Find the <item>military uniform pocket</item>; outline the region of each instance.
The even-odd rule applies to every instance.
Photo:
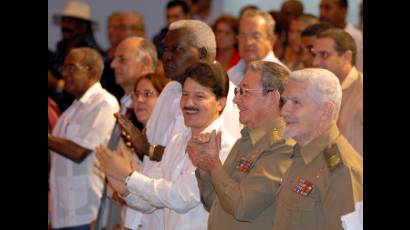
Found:
[[[295,193],[296,194],[292,194],[291,198],[285,201],[284,202],[286,206],[288,215],[288,220],[286,221],[288,224],[285,229],[299,229],[297,230],[304,229],[316,229],[316,221],[314,216],[315,202],[312,198],[308,197],[303,197]]]

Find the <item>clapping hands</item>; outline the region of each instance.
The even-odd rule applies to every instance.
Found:
[[[197,167],[205,171],[210,172],[219,167],[223,165],[222,164],[219,158],[219,153],[221,146],[221,132],[216,133],[214,129],[211,133],[201,134],[192,136],[191,140],[188,143],[187,147],[187,151],[192,163]]]

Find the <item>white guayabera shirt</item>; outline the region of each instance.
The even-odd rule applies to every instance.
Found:
[[[196,179],[195,172],[196,167],[192,164],[186,151],[187,144],[191,137],[191,132],[188,128],[186,131],[173,137],[171,141],[166,148],[162,159],[159,165],[160,170],[162,174],[162,178],[150,178],[138,172],[133,173],[127,183],[127,188],[131,192],[125,199],[128,205],[136,208],[145,212],[150,212],[159,208],[164,208],[164,219],[165,229],[207,229],[208,213],[204,208],[200,199],[200,194]],[[213,130],[222,130],[220,158],[223,163],[230,151],[235,141],[222,127],[222,119],[218,117],[204,132],[210,132]]]

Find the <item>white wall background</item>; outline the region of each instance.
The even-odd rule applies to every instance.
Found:
[[[106,34],[106,22],[109,15],[114,11],[127,11],[131,10],[139,12],[143,15],[146,26],[146,35],[150,40],[166,23],[164,10],[168,0],[83,0],[91,6],[92,12],[92,17],[99,22],[99,29],[95,34],[98,42],[104,49],[108,48],[109,44]],[[251,4],[257,5],[262,9],[267,11],[272,10],[278,10],[284,0],[213,0],[212,9],[217,12],[228,13],[237,16],[240,10],[244,5]],[[62,12],[64,5],[68,0],[48,0],[48,46],[51,50],[55,50],[55,45],[61,38],[59,27],[53,24],[52,15]],[[349,0],[349,10],[347,20],[355,25],[359,24],[359,8],[362,0]],[[301,0],[304,5],[305,12],[319,15],[319,4],[320,0]]]

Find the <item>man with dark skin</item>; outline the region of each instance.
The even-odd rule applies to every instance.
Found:
[[[62,75],[66,83],[65,90],[76,98],[72,105],[60,116],[51,134],[48,135],[48,145],[51,155],[50,184],[51,204],[51,223],[53,229],[73,227],[69,229],[91,229],[97,214],[103,187],[103,179],[100,171],[94,168],[95,158],[92,148],[101,143],[107,143],[116,122],[112,114],[118,112],[119,106],[116,98],[102,88],[99,82],[103,67],[103,60],[101,56],[96,50],[89,48],[74,48],[68,54],[61,69]],[[76,202],[72,201],[82,197]]]
[[[164,50],[162,60],[163,60],[166,77],[174,81],[165,87],[159,98],[152,115],[147,125],[148,133],[150,128],[148,128],[158,122],[152,120],[155,113],[160,110],[158,103],[162,101],[166,104],[172,104],[171,100],[179,102],[180,93],[175,94],[176,98],[161,99],[161,95],[166,94],[173,87],[177,90],[181,87],[182,77],[185,70],[192,64],[200,60],[211,62],[215,60],[216,47],[214,34],[209,26],[197,20],[181,20],[171,24],[170,29],[164,39]],[[133,146],[137,152],[140,152],[150,156],[151,159],[160,161],[166,144],[149,143],[146,136],[140,132],[123,116],[117,115],[118,121],[123,131],[123,137],[126,143]],[[182,116],[178,119],[173,118],[168,114],[157,115],[157,120],[161,120],[161,123],[165,125],[163,134],[168,135],[164,132],[169,132],[169,137],[158,142],[167,143],[174,132],[178,132],[184,128]],[[169,130],[172,126],[176,130]],[[169,124],[173,122],[176,123],[175,125]],[[201,28],[195,30],[193,28]]]
[[[62,13],[54,15],[54,21],[61,29],[61,34],[62,38],[56,45],[56,49],[49,59],[49,81],[52,85],[56,85],[56,89],[50,89],[49,96],[54,100],[55,100],[62,112],[69,107],[75,98],[66,92],[62,91],[63,86],[64,88],[64,82],[58,70],[63,64],[66,56],[72,48],[81,47],[88,47],[96,49],[103,56],[103,51],[97,42],[94,36],[94,28],[99,24],[91,18],[91,8],[87,3],[79,1],[68,1],[65,5]]]
[[[170,29],[164,40],[164,49],[163,58],[166,77],[172,80],[163,90],[159,96],[156,104],[144,130],[141,133],[127,118],[120,114],[116,114],[117,119],[122,131],[122,137],[126,145],[135,149],[135,152],[142,153],[148,156],[151,160],[160,161],[162,158],[163,151],[174,135],[187,129],[184,124],[184,120],[181,112],[179,108],[179,104],[182,93],[183,74],[188,67],[198,61],[202,61],[211,62],[215,60],[216,52],[216,44],[214,35],[211,28],[204,23],[196,20],[181,20],[171,24]],[[108,176],[109,181],[114,184],[115,182]],[[105,167],[109,169],[112,165],[110,164]]]
[[[81,98],[92,85],[99,81],[99,74],[101,74],[102,68],[99,70],[94,67],[83,67],[89,69],[86,77],[78,77],[78,75],[72,75],[73,71],[69,68],[79,68],[77,67],[69,67],[74,66],[78,63],[84,62],[86,54],[82,54],[78,51],[83,49],[78,49],[74,52],[70,52],[67,56],[64,63],[65,63],[62,69],[62,74],[66,82],[65,86],[65,90],[74,96],[78,100],[82,99]],[[92,150],[85,148],[70,140],[51,135],[48,135],[48,144],[50,149],[59,153],[65,157],[80,164],[92,151]]]

